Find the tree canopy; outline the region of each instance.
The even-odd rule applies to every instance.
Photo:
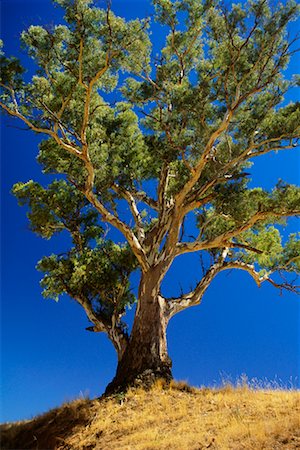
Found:
[[[267,0],[250,0],[242,4],[225,4],[211,0],[153,0],[154,17],[127,21],[113,14],[110,3],[103,9],[91,0],[54,0],[65,11],[64,24],[54,26],[31,26],[21,35],[22,43],[38,69],[29,81],[18,59],[1,54],[1,107],[9,115],[24,122],[29,130],[45,136],[39,147],[38,160],[44,172],[54,175],[54,181],[46,187],[32,181],[16,184],[12,190],[20,203],[29,207],[28,217],[33,231],[47,239],[64,230],[70,234],[72,243],[67,253],[43,257],[37,267],[45,274],[42,283],[45,296],[56,298],[65,292],[84,307],[95,331],[107,331],[121,360],[130,340],[123,317],[127,307],[136,301],[141,305],[145,286],[152,283],[156,298],[164,298],[166,318],[185,308],[199,303],[206,289],[216,274],[225,269],[240,269],[248,272],[258,284],[268,282],[281,289],[297,290],[288,274],[300,272],[300,240],[295,232],[286,240],[280,229],[289,217],[300,215],[300,188],[280,180],[271,192],[261,187],[250,188],[251,166],[257,157],[276,151],[296,151],[300,134],[300,102],[285,102],[285,94],[299,83],[299,78],[286,79],[284,72],[295,49],[295,40],[288,38],[287,25],[298,17],[299,7],[294,0],[273,7]],[[166,300],[160,290],[161,283],[175,258],[190,252],[200,252],[204,276],[191,292]],[[157,22],[165,32],[165,42],[159,54],[152,54],[151,20]],[[136,299],[130,285],[130,274],[139,268],[141,272],[141,285]],[[113,242],[105,228],[106,224],[119,230],[123,236],[122,242]],[[196,221],[199,236],[190,236],[187,230],[192,216]]]

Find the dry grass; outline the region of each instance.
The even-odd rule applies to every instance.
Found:
[[[172,383],[170,388],[159,382],[149,391],[138,389],[130,390],[127,394],[99,400],[78,400],[27,422],[2,426],[3,443],[1,449],[26,449],[89,450],[93,449],[112,450],[152,450],[159,449],[182,450],[219,449],[253,450],[300,449],[300,393],[296,391],[280,390],[255,390],[245,386],[235,388],[228,386],[221,389],[194,389],[183,383]]]

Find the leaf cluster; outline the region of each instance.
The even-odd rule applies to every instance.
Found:
[[[48,239],[55,234],[65,230],[70,234],[73,244],[67,253],[45,257],[39,262],[37,268],[45,274],[41,282],[44,296],[58,300],[59,296],[65,293],[76,299],[81,299],[91,305],[96,314],[103,314],[107,321],[114,313],[123,314],[126,306],[133,303],[136,299],[130,289],[129,278],[131,273],[137,266],[136,261],[128,245],[119,245],[110,240],[105,238],[103,227],[98,222],[98,215],[90,206],[82,193],[74,186],[64,180],[53,181],[46,189],[33,181],[25,183],[18,183],[13,187],[13,192],[21,205],[27,205],[29,209],[28,215],[31,229],[41,236]]]

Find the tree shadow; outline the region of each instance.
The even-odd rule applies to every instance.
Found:
[[[61,448],[65,449],[71,449],[66,442],[67,438],[75,432],[75,428],[80,427],[85,427],[91,419],[91,413],[90,408],[92,405],[92,400],[77,400],[52,410],[31,420],[22,422],[8,423],[0,426],[1,440],[1,450],[52,450]]]

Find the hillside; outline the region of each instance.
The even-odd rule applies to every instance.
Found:
[[[44,450],[48,449],[73,450],[145,450],[160,449],[181,450],[220,449],[254,450],[300,449],[300,393],[296,391],[278,390],[256,390],[245,386],[236,388],[228,386],[221,389],[194,389],[183,383],[173,383],[169,389],[159,383],[148,392],[141,389],[132,389],[125,395],[92,400],[76,400],[28,421],[1,425],[2,449],[33,449]]]

